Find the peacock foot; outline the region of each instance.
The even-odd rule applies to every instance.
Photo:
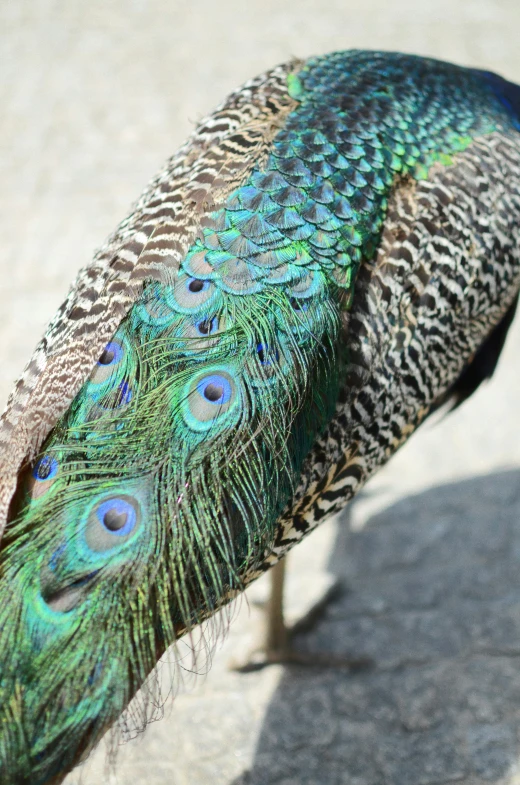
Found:
[[[292,643],[297,635],[310,631],[319,620],[328,604],[338,597],[341,588],[338,582],[332,584],[322,597],[316,602],[302,618],[291,627],[285,625],[283,607],[283,593],[285,574],[285,559],[281,559],[271,571],[271,593],[265,609],[265,631],[263,639],[243,660],[233,661],[230,664],[231,669],[241,673],[249,673],[274,664],[295,665],[325,668],[342,668],[354,671],[367,669],[373,666],[373,661],[368,657],[360,656],[338,655],[331,652],[313,652],[299,651]]]

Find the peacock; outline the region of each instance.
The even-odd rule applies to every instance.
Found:
[[[491,73],[398,53],[348,51],[287,62],[249,81],[206,117],[149,186],[88,267],[81,271],[10,396],[0,427],[0,782],[56,785],[90,751],[126,708],[167,648],[220,610],[328,516],[339,511],[436,408],[461,403],[493,372],[515,310],[520,282],[520,88]]]

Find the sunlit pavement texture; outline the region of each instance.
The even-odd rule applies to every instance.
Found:
[[[228,670],[229,660],[246,652],[258,629],[260,613],[254,601],[264,596],[266,586],[253,586],[207,676],[189,679],[164,718],[119,750],[114,768],[106,768],[106,751],[101,747],[67,784],[176,785],[414,785],[520,783],[520,366],[518,349],[520,324],[517,320],[495,378],[458,412],[421,430],[344,514],[319,530],[291,556],[287,595],[291,614],[298,618],[335,580],[339,589],[317,626],[296,641],[301,650],[372,656],[376,667],[364,672],[278,666],[241,676]],[[195,122],[243,80],[287,58],[351,47],[397,49],[490,68],[520,82],[520,6],[516,0],[316,1],[148,0],[109,2],[105,0],[5,0],[0,5],[0,166],[0,303],[0,397],[3,401],[80,264],[85,264],[161,163],[181,142]]]

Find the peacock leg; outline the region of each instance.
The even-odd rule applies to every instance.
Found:
[[[246,673],[274,664],[293,664],[317,667],[337,667],[357,670],[372,666],[372,661],[366,657],[358,657],[340,656],[325,652],[318,653],[298,651],[292,644],[292,637],[311,629],[321,616],[327,604],[336,597],[338,586],[334,584],[326,594],[291,628],[286,626],[284,616],[284,593],[286,556],[271,569],[271,583],[269,599],[265,606],[264,634],[261,642],[242,663],[232,663],[231,667],[235,670]]]
[[[283,598],[284,594],[286,558],[282,558],[270,571],[271,584],[269,597],[265,611],[265,638],[264,649],[267,661],[271,661],[278,656],[286,655],[290,648],[290,633],[285,623]]]

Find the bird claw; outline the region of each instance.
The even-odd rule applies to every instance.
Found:
[[[333,583],[319,600],[291,628],[285,624],[283,609],[283,595],[285,568],[285,560],[281,560],[271,571],[271,595],[265,608],[266,616],[266,627],[264,641],[257,646],[243,659],[234,660],[230,664],[230,669],[242,673],[256,672],[272,664],[295,665],[310,667],[347,669],[354,672],[372,667],[375,663],[369,657],[345,655],[341,656],[328,652],[300,652],[291,644],[294,637],[312,629],[321,617],[328,604],[335,599],[342,590],[338,582]]]
[[[374,662],[370,657],[340,656],[330,653],[304,652],[298,651],[291,646],[281,649],[259,649],[254,651],[243,661],[232,662],[229,668],[240,673],[249,673],[258,671],[268,666],[276,664],[289,665],[295,665],[318,668],[336,668],[345,669],[355,672],[369,669],[374,666]]]

